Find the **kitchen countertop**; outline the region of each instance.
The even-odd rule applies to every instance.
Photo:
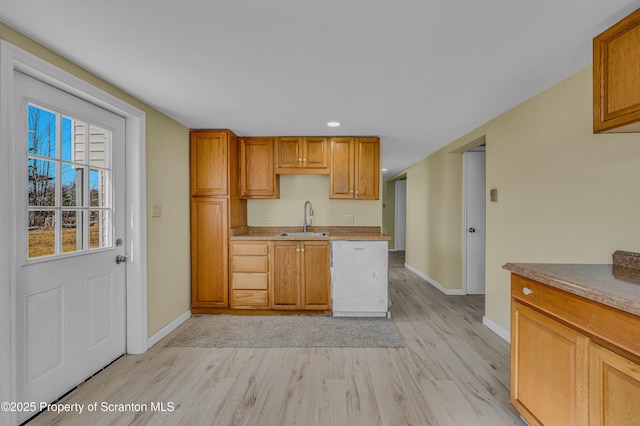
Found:
[[[507,263],[502,268],[514,273],[556,288],[617,309],[632,314],[640,316],[640,270],[622,266],[609,264],[554,264],[532,263]]]
[[[328,232],[329,236],[294,236],[280,236],[279,234],[286,232],[302,232],[302,226],[297,227],[241,227],[232,229],[231,232],[230,240],[308,240],[330,241],[335,240],[389,241],[390,237],[381,233],[380,227],[326,227],[312,226],[308,227],[308,231],[315,232]]]

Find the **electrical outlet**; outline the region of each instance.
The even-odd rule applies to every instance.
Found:
[[[268,224],[269,220],[268,222],[268,217],[266,216],[262,216],[261,221],[262,224]]]
[[[161,217],[161,209],[162,211],[161,205],[157,204],[154,204],[152,207],[152,217],[157,218]]]
[[[345,224],[348,225],[353,225],[354,223],[354,215],[352,214],[349,214],[345,215]]]

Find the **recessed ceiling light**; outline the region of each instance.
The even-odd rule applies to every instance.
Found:
[[[389,170],[387,168],[383,168],[382,171],[384,172]]]
[[[331,121],[327,123],[327,126],[332,127],[338,127],[342,124],[339,122],[335,121]]]

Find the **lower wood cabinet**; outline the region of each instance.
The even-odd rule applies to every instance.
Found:
[[[511,379],[511,402],[530,424],[553,425],[588,425],[588,354],[589,338],[534,310],[517,302],[512,303],[512,326],[514,333],[511,343],[512,364]]]
[[[331,310],[330,279],[330,243],[325,241],[274,241],[271,261],[273,282],[271,289],[271,309],[296,310]]]
[[[589,349],[590,368],[589,381],[590,408],[589,425],[640,425],[640,365],[614,352],[595,343],[591,343]]]
[[[236,309],[269,309],[269,241],[232,241],[230,245],[231,249],[231,278],[230,282],[231,292],[231,308]]]
[[[638,335],[640,328],[640,317],[585,299],[513,273],[511,289],[511,402],[530,425],[640,425],[640,347]]]

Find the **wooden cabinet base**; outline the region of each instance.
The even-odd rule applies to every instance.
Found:
[[[192,315],[201,315],[205,314],[216,315],[226,314],[233,315],[314,315],[329,316],[332,314],[331,310],[319,310],[315,311],[309,310],[283,310],[261,309],[240,309],[218,308],[192,308],[191,311]]]

